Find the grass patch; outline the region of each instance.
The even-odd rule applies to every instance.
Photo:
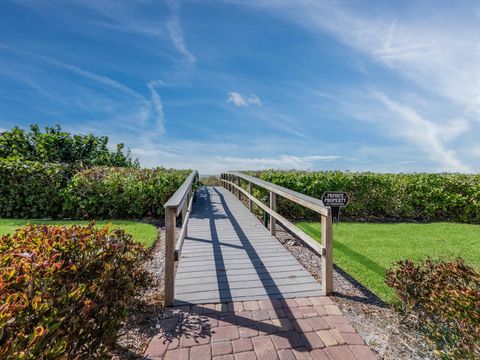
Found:
[[[426,224],[404,223],[390,223],[384,224],[368,223],[344,222],[334,225],[334,263],[340,267],[382,299],[391,303],[397,301],[393,290],[384,283],[386,271],[395,261],[408,258],[419,260],[429,257],[433,259],[448,260],[463,258],[466,263],[478,269],[480,268],[480,225],[449,223],[430,223]],[[312,222],[301,222],[296,225],[319,242],[321,237],[320,224]]]
[[[158,233],[157,229],[154,225],[139,222],[124,220],[101,220],[95,221],[96,227],[100,227],[110,223],[112,228],[119,228],[132,235],[134,240],[144,245],[145,247],[150,248],[156,241]],[[63,225],[69,226],[74,225],[87,225],[89,221],[71,220],[35,220],[13,219],[0,219],[0,235],[11,234],[17,229],[28,224]]]

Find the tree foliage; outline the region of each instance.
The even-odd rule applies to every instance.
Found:
[[[52,127],[46,127],[43,133],[39,126],[35,124],[30,126],[29,132],[17,127],[5,132],[0,133],[0,158],[14,158],[22,160],[36,161],[46,163],[55,162],[80,165],[88,167],[97,165],[125,167],[138,167],[138,160],[133,160],[130,155],[130,150],[124,151],[124,144],[117,144],[115,152],[108,149],[108,137],[104,136],[99,137],[92,134],[82,135],[71,135],[70,133],[63,131],[59,125]]]

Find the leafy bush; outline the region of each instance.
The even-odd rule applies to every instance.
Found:
[[[17,126],[10,131],[0,133],[0,158],[15,158],[24,160],[44,162],[45,163],[55,162],[81,165],[86,167],[96,165],[128,167],[138,167],[138,160],[132,160],[128,151],[124,154],[124,144],[118,144],[115,151],[108,150],[108,137],[97,137],[92,134],[84,135],[72,135],[66,132],[62,131],[59,125],[55,127],[46,127],[44,132],[42,133],[38,125],[31,125],[29,133]]]
[[[350,203],[343,211],[344,216],[352,218],[399,218],[426,221],[453,221],[475,223],[480,223],[480,175],[452,174],[383,174],[366,172],[358,173],[331,171],[312,172],[300,171],[277,171],[270,170],[249,173],[262,179],[311,196],[320,199],[324,191],[347,191],[350,196]],[[279,198],[276,203],[280,212],[294,218],[317,219],[317,215],[287,200]]]
[[[50,163],[42,163],[30,161],[23,161],[16,159],[0,159],[0,217],[28,218],[57,217],[61,215],[63,205],[63,201],[61,191],[66,185],[73,171],[71,167],[65,165]]]
[[[51,226],[27,226],[13,234],[2,236],[0,243],[0,359],[24,359],[93,358],[103,353],[116,339],[117,330],[139,286],[145,284],[146,276],[141,266],[146,253],[142,246],[132,241],[131,237],[120,230],[111,231],[106,227],[96,230],[92,224],[86,227],[78,226],[67,227]]]
[[[75,174],[64,193],[65,199],[65,212],[74,217],[99,218],[137,218],[149,216],[156,217],[164,214],[163,206],[189,175],[190,171],[168,170],[162,168],[148,169],[120,168],[94,167]]]
[[[413,311],[416,315],[417,324],[436,345],[438,354],[447,359],[480,359],[480,274],[460,261],[450,263],[446,262],[434,262],[428,259],[422,263],[416,264],[411,260],[400,261],[388,271],[386,281],[387,285],[394,288],[403,305],[403,309],[408,314]]]

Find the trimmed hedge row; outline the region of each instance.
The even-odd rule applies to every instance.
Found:
[[[163,204],[178,188],[188,175],[190,171],[176,170],[168,170],[163,168],[147,169],[103,167],[94,167],[75,173],[76,169],[70,165],[55,163],[45,163],[7,159],[0,159],[0,217],[15,218],[59,218],[63,217],[82,218],[139,218],[148,216],[157,217],[163,215]]]
[[[64,191],[65,199],[64,211],[74,218],[125,218],[158,217],[164,214],[163,206],[185,180],[191,171],[167,170],[162,168],[150,169],[122,168],[94,167],[75,174]]]
[[[365,172],[361,173],[330,171],[313,172],[301,171],[277,171],[269,170],[248,173],[262,179],[311,196],[320,199],[324,191],[347,191],[350,196],[350,203],[343,211],[344,216],[355,219],[388,218],[397,218],[424,221],[453,221],[471,223],[480,223],[480,175],[456,174],[443,173],[439,174],[428,174],[424,173],[410,174],[385,174]],[[289,201],[278,199],[277,206],[280,212],[294,218],[316,219],[317,215]]]
[[[15,218],[35,218],[56,217],[63,213],[63,204],[62,191],[66,186],[74,171],[72,167],[56,163],[43,163],[32,161],[24,161],[16,159],[0,159],[0,217]]]
[[[143,246],[133,241],[131,236],[120,230],[110,230],[108,226],[97,230],[92,223],[88,226],[27,226],[12,235],[0,237],[0,359],[84,359],[101,358],[115,343],[118,330],[138,290],[150,281],[142,265],[147,255]]]

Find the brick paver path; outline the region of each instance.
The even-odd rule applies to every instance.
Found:
[[[280,359],[361,360],[376,359],[375,355],[365,344],[363,340],[350,325],[339,309],[329,297],[307,297],[291,299],[250,301],[216,304],[181,306],[166,309],[160,323],[158,335],[153,338],[145,353],[145,359],[190,359],[194,360],[211,359],[227,360],[242,359]]]

